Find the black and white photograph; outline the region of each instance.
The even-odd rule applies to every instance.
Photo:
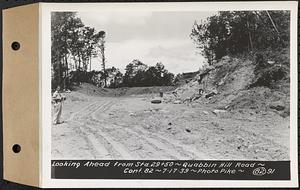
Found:
[[[260,160],[276,161],[289,160],[290,126],[290,10],[252,10],[250,11],[185,11],[142,11],[128,12],[124,11],[106,12],[51,12],[51,44],[52,142],[51,159],[145,160]]]
[[[3,98],[3,179],[15,183],[42,188],[217,188],[291,188],[298,187],[298,70],[298,1],[243,1],[209,2],[161,1],[149,2],[135,1],[80,2],[80,1],[25,3],[2,10]]]

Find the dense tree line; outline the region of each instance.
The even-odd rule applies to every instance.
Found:
[[[79,17],[78,17],[76,12],[53,12],[51,16],[51,38],[52,42],[51,51],[52,81],[52,90],[59,86],[63,89],[71,89],[73,85],[78,85],[84,82],[93,84],[102,87],[109,87],[114,88],[126,86],[130,87],[137,86],[158,86],[171,85],[174,77],[174,75],[166,70],[162,63],[158,63],[154,66],[147,66],[138,60],[134,60],[126,66],[126,73],[123,75],[120,70],[114,67],[110,68],[106,68],[105,48],[105,32],[101,31],[97,32],[94,28],[85,26]],[[98,58],[100,64],[102,69],[98,71],[92,70],[91,65],[92,58]]]
[[[290,20],[290,15],[289,11],[221,11],[215,15],[207,18],[199,23],[195,22],[191,33],[191,37],[196,44],[201,49],[203,54],[207,59],[210,66],[213,62],[213,60],[218,60],[225,55],[234,55],[246,52],[251,52],[268,49],[279,50],[289,46],[290,30],[289,26]]]
[[[92,58],[101,55],[104,57],[104,44],[105,32],[101,31],[97,32],[94,28],[88,27],[83,24],[80,18],[76,16],[76,12],[53,12],[51,16],[51,38],[52,42],[51,51],[52,75],[52,88],[56,88],[57,86],[61,86],[63,88],[69,88],[71,84],[71,80],[72,74],[74,79],[74,72],[78,72],[77,73],[75,78],[81,78],[87,77],[87,71],[90,70],[91,72],[91,62]],[[105,72],[105,58],[101,63]],[[83,76],[78,77],[79,73]]]
[[[154,66],[148,66],[140,61],[138,60],[133,60],[132,62],[127,65],[125,70],[126,70],[124,77],[123,86],[133,87],[134,86],[166,86],[171,85],[173,84],[174,74],[171,73],[166,70],[163,64],[159,62]]]
[[[120,87],[131,87],[154,86],[166,86],[173,85],[174,81],[174,74],[167,71],[162,63],[158,63],[154,66],[149,66],[136,59],[135,59],[126,66],[125,73],[124,75],[119,69],[114,67],[110,68],[106,68],[105,73],[102,69],[102,71],[87,71],[87,72],[79,70],[73,71],[70,72],[70,79],[71,83],[75,84],[84,83],[90,83],[99,87],[117,88]],[[104,84],[106,80],[106,85]]]

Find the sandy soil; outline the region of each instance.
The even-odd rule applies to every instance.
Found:
[[[204,160],[215,159],[270,160],[289,160],[289,117],[284,118],[273,112],[257,112],[250,110],[242,110],[215,114],[213,106],[199,103],[181,104],[166,103],[156,104],[151,104],[151,96],[102,97],[85,95],[81,93],[72,92],[67,95],[67,99],[64,103],[62,117],[65,123],[52,126],[52,159],[175,159]]]

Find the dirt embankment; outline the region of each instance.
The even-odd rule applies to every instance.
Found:
[[[80,93],[83,94],[90,96],[111,97],[129,96],[144,95],[155,95],[159,94],[160,90],[162,92],[169,92],[174,90],[177,88],[174,86],[162,86],[142,87],[131,87],[111,88],[101,88],[88,83],[84,83],[74,88],[74,92]]]
[[[270,59],[259,60],[243,58],[232,58],[228,56],[223,58],[213,66],[208,66],[201,70],[197,76],[188,83],[171,92],[167,93],[164,99],[166,102],[185,103],[187,102],[204,103],[212,105],[217,109],[230,111],[237,110],[252,110],[260,112],[261,111],[272,111],[277,113],[284,117],[289,116],[289,66],[287,62],[280,62],[281,60],[275,57],[270,57]],[[284,52],[283,56],[288,52]]]

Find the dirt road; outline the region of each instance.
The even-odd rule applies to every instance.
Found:
[[[82,95],[73,95],[63,104],[63,124],[52,126],[52,159],[176,159],[199,160],[219,159],[280,160],[289,159],[289,127],[288,118],[283,118],[274,113],[260,113],[245,112],[213,114],[213,107],[196,104],[173,104],[169,103],[155,104],[150,103],[151,97],[135,96],[113,98],[105,97],[93,97]]]

